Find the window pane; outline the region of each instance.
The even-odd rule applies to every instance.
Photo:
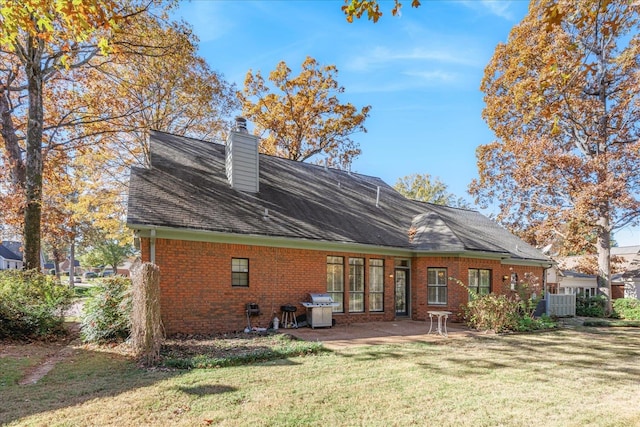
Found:
[[[468,284],[469,288],[473,289],[473,290],[477,291],[478,285],[478,270],[469,270],[469,282]]]
[[[343,296],[344,294],[340,292],[340,293],[329,292],[332,298],[335,303],[338,303],[338,305],[333,307],[333,312],[344,312],[343,300]]]
[[[335,302],[339,304],[333,308],[333,312],[343,312],[344,308],[343,304],[344,298],[344,272],[343,257],[331,256],[327,256],[327,291]]]
[[[485,269],[469,269],[469,280],[470,298],[475,294],[480,295],[486,295],[490,293],[491,289],[491,270]]]
[[[444,268],[429,268],[427,272],[428,284],[428,304],[447,305],[447,270]]]
[[[232,286],[249,287],[249,260],[244,258],[232,258],[232,271],[231,276],[232,282]]]
[[[370,265],[369,286],[370,292],[383,292],[384,288],[384,269],[383,265],[372,264]],[[372,261],[383,261],[381,260],[369,260]]]
[[[380,259],[369,259],[369,311],[379,312],[384,310],[383,304],[384,298],[384,261]]]
[[[436,277],[437,277],[436,270],[434,269],[428,269],[428,284],[435,284],[437,280]]]
[[[232,261],[232,271],[235,272],[248,272],[248,259],[233,258]]]
[[[381,293],[371,293],[369,299],[369,310],[373,312],[376,312],[383,311],[383,294]]]
[[[352,292],[364,292],[364,260],[359,258],[357,259],[349,258],[349,290]]]
[[[428,290],[428,301],[429,303],[433,303],[437,301],[436,299],[437,297],[437,288],[433,287],[429,287]]]
[[[327,257],[327,291],[332,292],[340,292],[344,290],[343,257],[333,257],[329,256],[331,257]]]
[[[490,271],[488,270],[480,270],[480,280],[481,286],[486,287],[488,287],[490,284]]]
[[[362,293],[355,293],[351,292],[349,298],[349,311],[352,312],[363,312],[364,310],[364,294]]]
[[[364,312],[364,259],[360,258],[349,258],[349,289],[350,293],[349,298],[349,312]]]

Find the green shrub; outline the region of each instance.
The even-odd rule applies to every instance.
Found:
[[[599,295],[590,297],[586,297],[583,293],[576,296],[576,316],[597,317],[604,317],[607,300],[604,295]]]
[[[552,329],[557,327],[557,322],[547,315],[544,314],[538,318],[536,318],[529,316],[523,316],[519,317],[517,322],[516,331],[523,332],[531,331],[540,330]]]
[[[91,290],[90,295],[85,303],[81,326],[83,341],[100,343],[113,342],[125,339],[130,335],[130,321],[132,300],[131,289],[131,281],[123,277],[111,277],[103,280]]]
[[[613,301],[613,308],[614,312],[619,318],[629,320],[640,320],[640,300],[633,298],[621,298]]]
[[[491,330],[497,332],[513,331],[517,329],[519,306],[518,302],[510,299],[503,295],[488,294],[483,296],[473,297],[463,309],[463,318],[469,327],[479,330]]]
[[[63,332],[63,311],[69,306],[73,293],[69,287],[59,283],[54,276],[43,275],[35,270],[26,271],[12,270],[0,271],[0,338],[37,338]]]

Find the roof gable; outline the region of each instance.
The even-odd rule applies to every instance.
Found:
[[[17,242],[3,241],[0,245],[0,257],[5,259],[10,260],[22,261],[22,255],[20,251],[21,245]]]

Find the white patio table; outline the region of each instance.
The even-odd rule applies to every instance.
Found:
[[[437,318],[437,328],[435,332],[441,336],[448,337],[447,329],[446,324],[448,317],[453,312],[445,311],[439,311],[429,311],[427,312],[429,316],[430,320],[430,326],[428,334],[430,334],[432,330],[433,324],[433,317],[436,316]]]

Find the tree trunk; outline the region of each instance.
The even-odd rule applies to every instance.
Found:
[[[38,269],[40,265],[41,239],[41,226],[43,169],[42,152],[43,120],[43,79],[41,67],[42,47],[42,40],[36,41],[30,37],[28,43],[28,57],[25,66],[28,82],[28,89],[29,97],[27,131],[26,156],[26,180],[25,184],[26,202],[24,217],[24,259],[26,269]]]
[[[25,186],[25,167],[20,148],[18,137],[17,137],[11,114],[11,110],[8,98],[8,91],[0,86],[0,134],[4,141],[6,157],[10,168],[12,184],[23,191]]]
[[[72,237],[70,247],[70,254],[69,258],[70,262],[69,269],[69,287],[73,289],[75,286],[75,237]]]
[[[599,226],[598,230],[597,243],[598,267],[598,286],[600,294],[606,295],[607,299],[606,314],[608,315],[612,312],[611,285],[610,256],[611,252],[610,233],[609,220],[607,216],[601,216],[598,221]]]

